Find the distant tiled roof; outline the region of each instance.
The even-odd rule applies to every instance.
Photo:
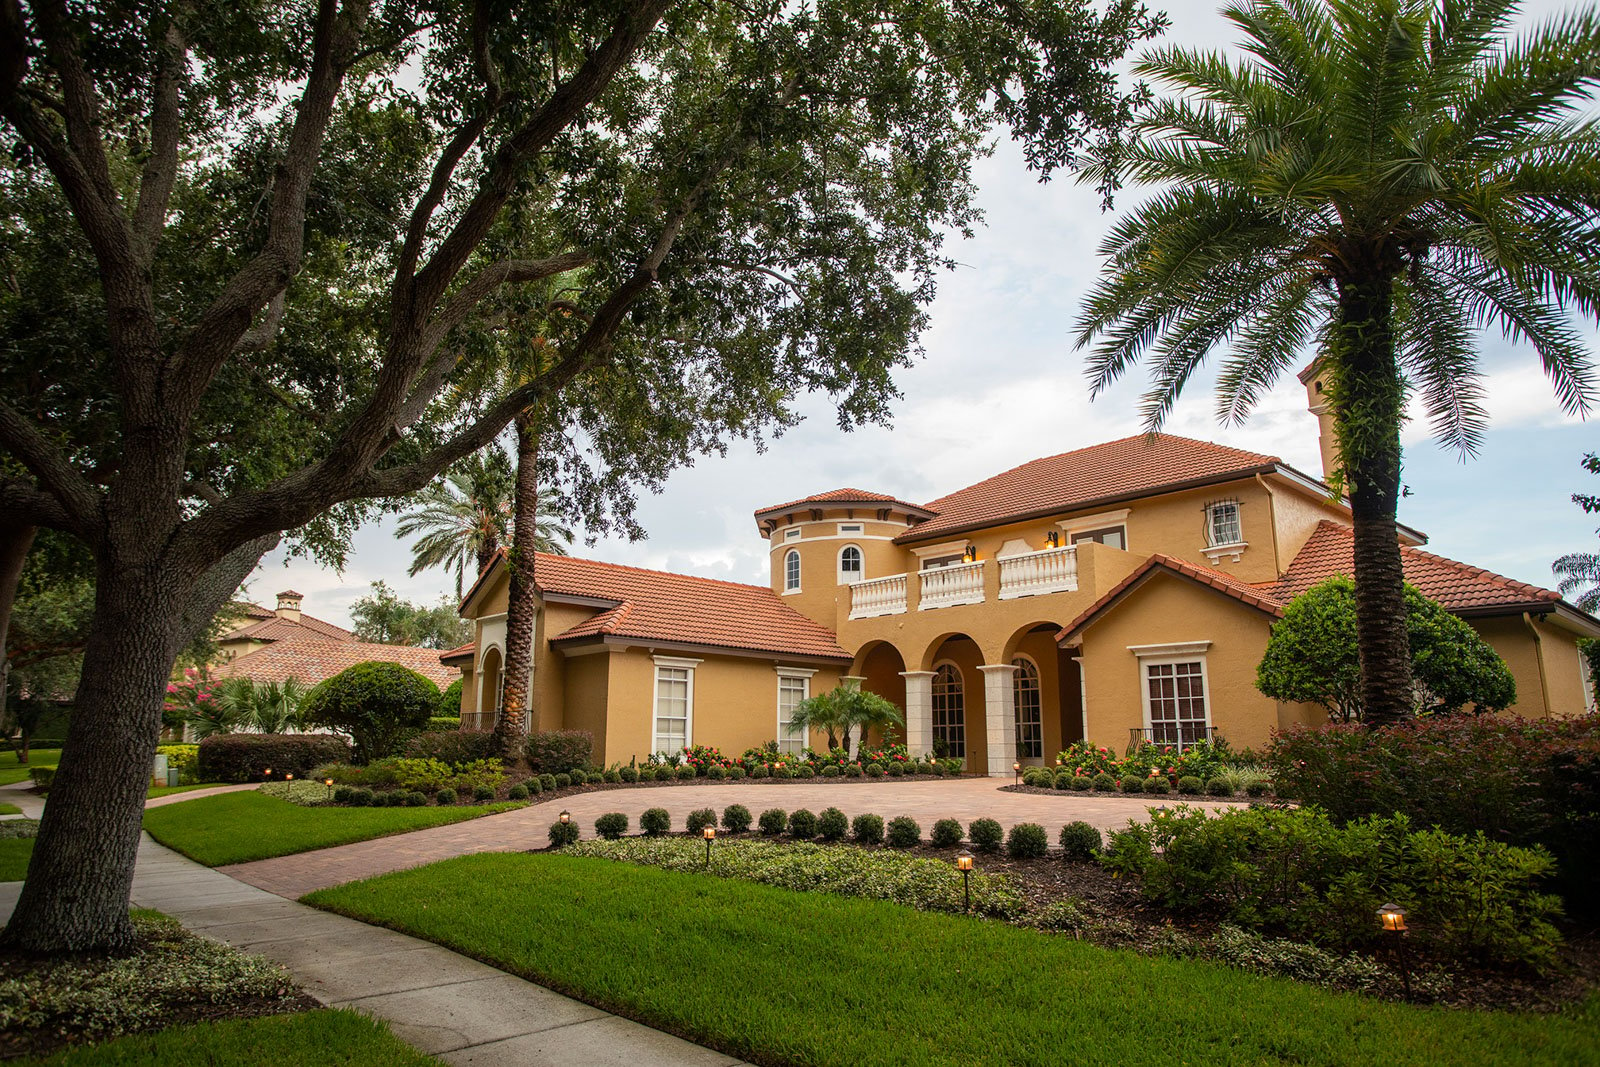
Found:
[[[1158,571],[1166,571],[1206,586],[1275,617],[1282,617],[1282,604],[1260,587],[1243,582],[1229,574],[1168,555],[1158,553],[1153,555],[1085,610],[1056,635],[1058,641],[1074,636],[1102,613],[1113,606]]]
[[[265,619],[275,617],[275,610],[250,602],[235,602],[234,609],[250,619]]]
[[[1167,434],[1139,435],[1035,460],[928,503],[925,508],[937,514],[896,539],[900,542],[919,541],[1005,522],[1054,514],[1272,470],[1281,464],[1275,457]]]
[[[249,640],[267,642],[287,640],[292,641],[318,641],[351,642],[357,639],[350,631],[303,613],[298,621],[278,617],[274,614],[265,620],[247,625],[223,635],[221,641]]]
[[[815,504],[830,504],[853,503],[887,505],[899,508],[917,515],[926,515],[930,513],[926,508],[888,495],[852,488],[842,488],[809,496],[782,504],[759,508],[754,514],[758,517],[772,513],[783,512]]]
[[[540,553],[536,559],[536,583],[541,592],[616,601],[618,605],[572,627],[552,640],[565,641],[611,636],[666,641],[715,647],[849,660],[832,631],[785,605],[769,588]]]
[[[1552,605],[1561,599],[1558,592],[1521,582],[1413,547],[1401,547],[1405,580],[1455,614],[1496,614]],[[1284,604],[1319,582],[1337,575],[1353,576],[1353,531],[1348,527],[1326,520],[1321,521],[1279,582],[1266,584],[1262,591]]]
[[[442,687],[459,678],[459,672],[440,663],[440,650],[405,646],[320,640],[278,641],[254,652],[237,658],[213,670],[215,677],[244,676],[258,682],[283,681],[292,677],[308,685],[313,685],[356,664],[369,661],[381,661],[397,663],[416,671]]]

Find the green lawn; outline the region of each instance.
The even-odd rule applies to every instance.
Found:
[[[220,782],[206,782],[175,786],[151,787],[146,795],[150,799],[197,790],[211,788],[228,784]]]
[[[21,808],[13,804],[0,802],[0,815],[12,815],[21,814]]]
[[[24,879],[34,843],[34,838],[0,838],[0,882],[20,881]]]
[[[604,1008],[762,1064],[1108,1063],[1480,1064],[1593,1062],[1600,1043],[1600,999],[1565,1018],[1445,1010],[1388,1003],[1199,962],[1152,958],[990,921],[909,909],[899,905],[552,854],[480,854],[311,893],[305,902],[430,939]]]
[[[322,1010],[303,1013],[182,1026],[147,1035],[135,1035],[74,1049],[43,1059],[20,1062],[66,1067],[130,1067],[160,1064],[164,1067],[299,1067],[425,1067],[442,1062],[421,1053],[395,1038],[384,1024],[348,1010]]]
[[[523,806],[516,803],[451,807],[379,808],[308,807],[269,797],[254,791],[221,794],[145,811],[144,827],[158,841],[207,866],[221,866],[335,846],[470,819]]]
[[[16,752],[10,750],[0,753],[0,786],[29,780],[29,767],[55,767],[59,761],[61,753],[60,749],[45,749],[33,748],[30,753],[30,758],[27,764],[20,763]]]

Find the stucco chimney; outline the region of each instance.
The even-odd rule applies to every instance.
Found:
[[[276,613],[277,617],[298,623],[301,616],[301,608],[302,594],[292,590],[278,592]]]
[[[1317,417],[1319,429],[1319,446],[1324,480],[1330,480],[1339,466],[1338,447],[1334,417],[1329,400],[1325,392],[1325,376],[1314,361],[1298,373],[1299,380],[1306,386],[1309,411]]]

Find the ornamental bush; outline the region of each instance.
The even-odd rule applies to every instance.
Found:
[[[486,802],[493,801],[495,797],[495,789],[486,785],[478,785],[473,790],[474,800],[481,803]]]
[[[703,808],[690,812],[686,818],[685,825],[688,832],[692,834],[701,834],[708,827],[715,827],[717,823],[717,814],[712,808]]]
[[[640,777],[638,768],[632,765],[619,768],[618,775],[621,782],[627,784],[633,784],[638,782]]]
[[[770,777],[770,769],[767,765],[758,763],[754,765],[750,768],[749,774],[752,779],[758,779]]]
[[[510,787],[507,792],[507,799],[511,801],[523,801],[528,799],[529,793],[527,786],[520,783]]]
[[[958,846],[962,841],[964,834],[960,822],[954,819],[947,818],[936,821],[932,828],[931,835],[931,841],[934,846],[942,848],[950,848]]]
[[[1101,773],[1095,775],[1092,780],[1092,786],[1095,791],[1108,792],[1112,792],[1116,790],[1117,782],[1110,774]]]
[[[371,661],[354,665],[314,686],[302,700],[298,711],[305,722],[347,732],[353,740],[353,760],[361,765],[395,753],[412,731],[423,728],[437,707],[440,695],[437,686],[421,674],[395,663]]]
[[[758,821],[758,827],[761,833],[768,836],[776,836],[783,833],[787,825],[787,812],[782,809],[772,808],[762,812]]]
[[[491,758],[492,731],[456,731],[426,731],[409,738],[404,747],[404,755],[410,758],[434,759],[446,764],[457,764]]]
[[[594,824],[597,835],[609,840],[616,840],[626,834],[629,828],[629,817],[623,812],[610,812],[602,815],[596,819]]]
[[[234,734],[211,735],[199,743],[196,760],[197,773],[203,781],[247,782],[261,779],[265,768],[271,767],[275,778],[281,779],[285,773],[293,773],[298,779],[323,764],[347,762],[351,757],[351,747],[344,738],[325,734]]]
[[[912,818],[905,816],[900,816],[889,820],[886,829],[886,838],[889,845],[896,848],[912,848],[921,842],[921,832],[919,824]]]
[[[818,832],[818,817],[807,809],[801,808],[790,813],[788,820],[788,832],[790,836],[799,840],[809,840],[815,838]]]
[[[814,768],[808,764],[802,764],[796,770],[796,776],[801,779],[811,779],[817,776]]]
[[[836,807],[828,807],[821,812],[818,821],[818,834],[823,840],[832,842],[842,840],[847,834],[849,830],[849,823],[844,813]]]
[[[727,769],[728,779],[735,781],[744,780],[747,776],[747,772],[744,767],[735,765]]]
[[[1203,790],[1203,782],[1195,776],[1184,776],[1179,778],[1177,785],[1178,793],[1182,795],[1200,795]]]
[[[559,787],[554,774],[545,773],[538,776],[541,787],[544,791],[553,791]]]
[[[647,836],[657,836],[667,833],[670,829],[671,820],[669,812],[665,809],[660,807],[652,807],[644,811],[640,817],[640,828]]]
[[[1219,776],[1208,781],[1205,786],[1207,795],[1215,797],[1231,797],[1234,791],[1231,783],[1225,778]]]
[[[1139,793],[1143,793],[1143,787],[1144,779],[1134,775],[1128,774],[1123,777],[1119,785],[1120,791],[1126,794]]]
[[[873,814],[862,814],[856,816],[851,822],[852,837],[859,844],[876,844],[882,842],[884,834],[884,821],[880,816]]]
[[[579,840],[579,829],[577,824],[572,822],[563,823],[558,820],[550,826],[548,833],[551,848],[560,848],[572,845]]]
[[[1080,779],[1087,783],[1087,778],[1064,771],[1051,777],[1050,784],[1056,790],[1072,790]]]
[[[620,770],[614,769],[608,769],[601,774],[601,781],[606,784],[621,784]]]
[[[840,767],[834,764],[827,764],[822,767],[821,775],[826,778],[834,778],[840,776],[841,772]]]
[[[524,751],[530,768],[541,773],[569,772],[575,769],[587,769],[592,759],[593,739],[589,732],[580,730],[537,731],[529,736]]]
[[[1143,791],[1147,794],[1154,794],[1158,795],[1170,793],[1171,789],[1168,779],[1159,775],[1145,780],[1143,784]]]
[[[1070,783],[1070,788],[1074,791],[1088,791],[1097,788],[1093,779],[1088,776],[1080,775],[1074,775],[1067,779]]]
[[[448,727],[441,726],[437,729],[459,729],[462,710],[462,696],[464,679],[456,678],[440,691],[440,695],[434,716],[435,720],[452,719],[455,725]]]
[[[853,778],[861,778],[864,772],[860,764],[854,763],[847,765],[844,769],[844,773],[846,777]]]
[[[1018,823],[1011,828],[1006,839],[1006,851],[1008,856],[1014,859],[1038,858],[1045,856],[1048,850],[1048,838],[1045,830],[1041,825],[1034,823]]]
[[[890,777],[901,777],[906,773],[903,765],[899,763],[891,763],[887,765],[886,772]]]
[[[750,810],[742,804],[733,804],[724,808],[721,818],[722,828],[729,833],[742,833],[748,831],[752,822],[752,816]]]
[[[874,762],[867,765],[864,771],[868,777],[879,778],[884,777],[887,773],[883,764]]]
[[[1003,839],[1003,831],[1001,826],[995,819],[981,818],[973,821],[969,826],[967,837],[978,851],[992,853],[1000,851]]]
[[[712,765],[707,768],[706,777],[710,780],[722,780],[726,778],[726,769],[720,765]]]
[[[573,783],[571,775],[564,773],[554,774],[554,788],[561,789],[569,788]]]
[[[1066,824],[1061,828],[1058,839],[1066,859],[1087,861],[1096,858],[1103,850],[1103,839],[1100,830],[1090,823],[1080,820]]]
[[[693,780],[697,775],[696,769],[692,766],[688,765],[683,765],[676,768],[675,777],[679,780]]]

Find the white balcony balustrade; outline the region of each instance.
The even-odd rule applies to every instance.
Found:
[[[851,594],[850,619],[856,619],[905,613],[907,609],[907,575],[902,574],[857,582],[850,586]]]
[[[1000,575],[999,599],[1003,600],[1066,591],[1073,591],[1078,588],[1075,546],[1065,546],[999,559]]]
[[[920,582],[919,611],[965,604],[975,604],[984,602],[983,573],[983,562],[979,561],[929,569],[919,572]]]

